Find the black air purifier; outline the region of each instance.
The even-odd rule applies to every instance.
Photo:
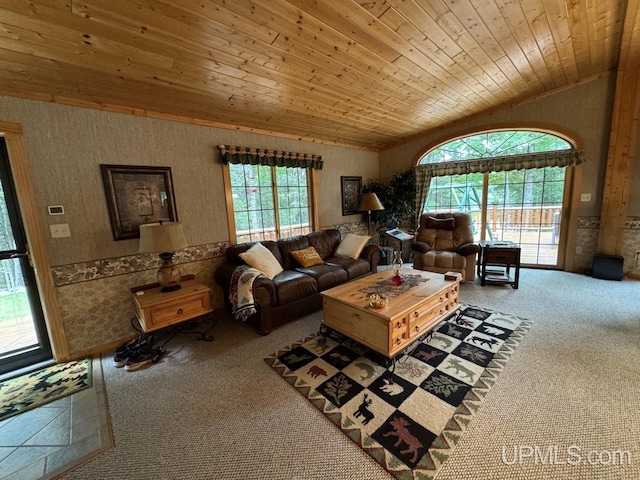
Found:
[[[623,267],[624,259],[622,256],[608,255],[602,255],[596,254],[593,259],[592,276],[594,278],[609,280],[622,280],[623,274]]]

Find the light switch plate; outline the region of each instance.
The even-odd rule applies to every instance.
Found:
[[[589,193],[583,193],[580,198],[581,202],[590,202],[591,200],[591,194]]]
[[[69,230],[69,225],[65,223],[66,224],[54,224],[50,225],[50,229],[52,238],[58,238],[71,237],[70,228]]]

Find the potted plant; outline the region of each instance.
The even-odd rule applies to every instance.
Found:
[[[378,211],[372,211],[372,222],[377,230],[384,226],[388,228],[393,228],[399,225],[403,225],[412,230],[413,228],[415,209],[415,201],[416,193],[415,176],[413,168],[403,173],[394,172],[388,182],[386,183],[370,179],[363,188],[363,193],[376,193],[386,210]]]

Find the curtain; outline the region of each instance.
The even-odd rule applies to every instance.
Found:
[[[554,151],[541,152],[518,155],[499,156],[497,157],[427,164],[416,165],[416,206],[422,206],[416,209],[416,225],[419,226],[420,217],[428,195],[431,179],[436,176],[459,175],[471,173],[480,173],[552,167],[565,167],[577,165],[584,163],[584,156],[581,150],[570,149]]]
[[[427,198],[432,177],[428,170],[418,166],[415,171],[416,183],[416,206],[414,222],[415,226],[416,233],[420,226],[420,218],[423,212],[423,209]]]
[[[503,156],[450,162],[446,162],[418,165],[416,169],[425,169],[431,177],[472,173],[481,173],[551,167],[564,167],[578,165],[584,162],[584,156],[582,151],[573,149],[515,155]]]
[[[270,150],[254,148],[220,145],[218,147],[224,164],[237,164],[260,165],[299,168],[306,168],[322,170],[323,166],[323,157],[318,155]]]

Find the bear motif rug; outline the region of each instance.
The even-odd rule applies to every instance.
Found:
[[[415,342],[396,357],[395,365],[387,369],[384,357],[357,342],[329,329],[295,343],[264,359],[272,368],[303,395],[345,434],[398,479],[434,479],[461,437],[503,368],[531,325],[531,321],[507,314],[462,304],[459,315],[453,314],[427,335]]]

